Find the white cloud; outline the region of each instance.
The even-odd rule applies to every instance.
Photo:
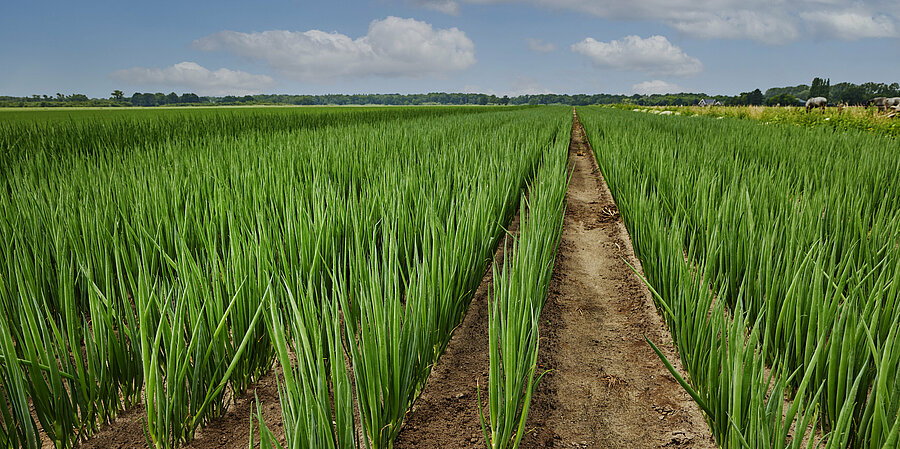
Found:
[[[357,78],[371,76],[417,78],[444,74],[465,69],[475,63],[474,43],[458,28],[434,29],[430,24],[412,19],[389,17],[371,22],[367,35],[354,39],[341,33],[312,30],[302,32],[277,30],[251,33],[224,31],[194,41],[193,48],[208,51],[227,51],[245,58],[265,61],[275,70],[296,80],[321,82],[341,78]]]
[[[466,84],[459,92],[463,93],[476,94],[482,94],[502,96],[502,94],[498,94],[494,89],[486,89],[476,85]]]
[[[457,16],[460,14],[460,7],[458,2],[454,0],[416,0],[415,3],[423,7],[450,15]]]
[[[529,50],[534,52],[544,54],[552,52],[556,50],[557,46],[552,43],[547,43],[539,39],[531,38],[526,39]]]
[[[684,90],[676,84],[660,80],[651,80],[632,85],[632,92],[643,95],[658,94],[678,93]]]
[[[133,85],[150,86],[164,86],[168,89],[178,87],[186,88],[200,95],[244,95],[260,93],[276,84],[274,79],[266,75],[258,75],[222,68],[212,71],[192,62],[182,62],[166,68],[146,68],[136,67],[113,72],[110,77]]]
[[[527,76],[519,76],[511,81],[509,88],[503,91],[498,91],[494,89],[486,88],[477,85],[467,84],[460,91],[464,93],[482,93],[490,95],[495,95],[499,97],[505,96],[514,97],[524,95],[537,95],[554,93],[554,91],[545,87],[535,79]]]
[[[544,86],[535,79],[530,77],[520,76],[513,80],[510,85],[510,90],[505,94],[511,97],[525,95],[536,95],[553,93],[552,90]]]
[[[589,37],[582,41],[571,46],[572,51],[586,56],[596,67],[616,70],[645,72],[654,75],[677,76],[691,76],[700,73],[703,69],[703,65],[699,59],[690,56],[678,47],[670,43],[667,38],[657,35],[649,37],[645,39],[634,35],[624,37],[622,40],[614,40],[607,42],[601,42]]]
[[[458,2],[474,4],[528,4],[552,10],[563,10],[589,14],[610,20],[649,21],[663,23],[689,36],[706,39],[748,39],[771,44],[782,44],[813,35],[828,38],[853,40],[872,37],[897,37],[896,23],[900,18],[900,4],[893,0],[757,0],[571,0],[415,0],[419,4],[435,10],[445,3],[453,3],[452,11],[458,15],[460,7]],[[828,8],[842,8],[852,4],[855,9],[849,12],[828,12]]]
[[[751,11],[737,11],[732,14],[711,13],[701,12],[681,15],[677,18],[667,19],[665,22],[677,30],[695,37],[705,39],[751,39],[770,44],[780,44],[796,40],[800,37],[800,33],[796,26],[789,18],[773,14],[759,13]]]
[[[802,18],[807,21],[813,30],[819,34],[828,37],[835,37],[848,40],[855,40],[866,38],[897,37],[898,33],[893,20],[886,15],[878,15],[874,16],[870,14],[852,11],[817,11],[800,14]]]

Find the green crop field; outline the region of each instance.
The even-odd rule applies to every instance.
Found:
[[[900,159],[894,139],[861,132],[835,132],[831,129],[770,126],[750,121],[653,115],[612,109],[584,108],[578,109],[602,171],[622,213],[650,286],[654,289],[689,376],[685,385],[704,411],[718,444],[726,448],[813,447],[894,448],[898,445],[900,397],[900,188]]]
[[[470,410],[482,435],[464,439],[494,449],[530,447],[532,399],[547,372],[538,362],[544,340],[540,331],[562,237],[570,177],[595,170],[570,160],[589,151],[568,150],[574,122],[570,107],[209,108],[0,112],[0,436],[0,448],[76,447],[96,437],[104,426],[137,409],[147,446],[168,449],[188,444],[231,409],[237,396],[252,396],[264,375],[276,378],[280,421],[265,417],[260,399],[243,419],[253,448],[392,448],[453,334],[461,325],[480,285],[488,284],[484,365],[472,369],[486,377]],[[723,118],[649,114],[615,108],[579,107],[578,116],[633,243],[660,314],[664,317],[682,363],[667,359],[661,342],[636,338],[649,359],[654,353],[699,406],[718,445],[725,448],[897,448],[900,431],[900,161],[894,138],[877,133]],[[614,282],[621,274],[575,282]],[[576,400],[565,386],[554,385],[565,399]],[[518,213],[519,231],[507,231]]]
[[[504,333],[495,338],[504,345],[494,362],[522,370],[515,382],[530,382],[535,363],[537,314],[546,292],[555,246],[546,244],[560,230],[570,116],[567,108],[486,109],[452,108],[331,108],[65,112],[65,116],[28,111],[0,124],[0,307],[0,447],[40,447],[42,438],[58,447],[73,447],[126,409],[143,403],[146,436],[154,447],[169,448],[192,439],[198,428],[227,410],[226,389],[238,395],[277,363],[284,425],[288,447],[390,447],[401,423],[461,319],[513,217],[529,190],[537,208],[521,237],[519,262],[506,266],[496,285],[537,278],[538,284],[506,287],[494,300],[496,310],[517,309],[516,316],[494,314]],[[495,447],[504,447],[516,433],[509,424],[527,413],[527,400],[513,391],[492,390],[486,435]],[[533,346],[522,358],[507,358],[507,345]],[[274,444],[264,421],[253,421],[264,445]]]

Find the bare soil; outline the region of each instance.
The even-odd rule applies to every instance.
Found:
[[[215,419],[198,430],[194,440],[182,446],[182,448],[201,449],[223,448],[228,449],[247,449],[249,444],[251,412],[256,417],[256,397],[258,397],[263,418],[269,428],[280,442],[284,445],[284,432],[275,376],[278,369],[274,367],[243,395],[236,398],[225,415]],[[95,435],[79,446],[84,449],[117,449],[150,448],[145,437],[144,428],[145,411],[142,403],[124,412],[113,422],[105,426]],[[254,440],[258,441],[258,431]]]

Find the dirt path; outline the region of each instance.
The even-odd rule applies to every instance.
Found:
[[[654,341],[680,369],[680,363],[664,323],[658,314],[647,289],[621,258],[640,269],[628,235],[605,181],[599,171],[583,130],[576,117],[569,149],[569,156],[573,171],[567,197],[566,217],[547,305],[542,315],[540,364],[551,371],[538,386],[529,423],[535,430],[524,441],[523,447],[636,448],[688,447],[693,448],[716,448],[709,429],[698,408],[677,383],[644,340],[644,335]]]

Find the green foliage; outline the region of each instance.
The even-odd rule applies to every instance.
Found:
[[[810,86],[809,97],[823,97],[828,98],[830,94],[830,79],[824,79],[815,77],[812,82]]]
[[[776,95],[766,99],[765,104],[768,106],[797,106],[799,103],[798,99],[794,96],[787,93]]]
[[[729,106],[742,105],[746,106],[749,105],[762,105],[765,101],[765,97],[759,89],[748,92],[743,92],[739,95],[735,97],[727,99],[724,103]]]
[[[863,105],[870,99],[864,86],[847,86],[839,91],[835,85],[831,89],[832,94],[838,101],[848,105],[856,106]]]
[[[804,100],[809,97],[809,91],[810,87],[809,85],[801,84],[802,85],[783,87],[774,87],[766,90],[764,96],[768,99],[779,95],[788,94],[792,95],[797,98]]]

